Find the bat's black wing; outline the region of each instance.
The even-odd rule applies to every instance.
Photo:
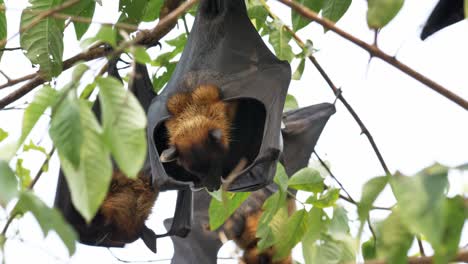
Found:
[[[162,92],[152,103],[148,115],[148,139],[152,172],[156,185],[162,188],[175,189],[192,185],[193,176],[174,162],[161,164],[159,156],[167,147],[167,132],[163,122],[171,117],[166,107],[167,98],[176,93],[191,91],[202,84],[212,84],[220,88],[223,101],[235,100],[239,103],[235,122],[231,125],[234,127],[228,160],[229,164],[225,164],[224,173],[232,171],[241,158],[246,158],[249,164],[244,168],[230,185],[231,191],[260,189],[270,183],[273,177],[280,152],[280,127],[282,110],[291,76],[289,63],[278,60],[267,47],[253,26],[247,14],[244,0],[202,0],[191,32],[180,60],[169,82]]]
[[[282,134],[284,145],[281,157],[281,161],[288,175],[291,176],[299,170],[307,166],[312,152],[328,120],[335,112],[335,108],[333,104],[324,103],[287,112],[283,114],[283,119],[284,127],[282,130]],[[222,245],[222,243],[217,233],[208,230],[209,223],[208,212],[211,196],[203,190],[198,192],[194,192],[194,221],[191,232],[186,238],[171,237],[174,245],[174,256],[171,263],[176,264],[202,263],[207,264],[216,264],[218,252]],[[278,187],[274,184],[270,184],[264,189],[259,190],[256,192],[265,192],[269,194],[274,193]],[[172,219],[166,219],[164,223],[167,229],[169,229]]]
[[[421,35],[421,39],[423,40],[438,31],[455,23],[464,19],[464,5],[463,0],[440,0],[432,12],[422,30]]]

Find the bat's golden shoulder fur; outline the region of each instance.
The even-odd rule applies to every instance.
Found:
[[[216,86],[210,85],[202,85],[197,88],[191,93],[178,93],[169,98],[167,105],[168,111],[174,116],[165,123],[168,130],[169,138],[169,144],[177,147],[179,151],[187,150],[193,145],[205,141],[209,132],[218,129],[222,132],[221,144],[228,149],[230,136],[231,122],[231,113],[230,104],[222,102],[219,90]]]
[[[106,197],[99,211],[99,213],[102,217],[105,226],[111,229],[108,239],[115,241],[123,242],[127,243],[135,241],[140,235],[146,221],[150,214],[158,194],[151,186],[151,177],[140,172],[136,179],[130,179],[117,169],[113,174],[110,188]]]

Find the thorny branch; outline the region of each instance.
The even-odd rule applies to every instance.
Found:
[[[161,19],[157,25],[152,30],[143,30],[138,32],[134,39],[122,43],[122,47],[126,48],[132,44],[150,46],[154,45],[176,25],[178,17],[185,12],[196,3],[199,1],[197,0],[189,0],[181,4],[180,5],[181,0],[174,0],[170,1],[165,1],[165,5],[161,11]],[[9,104],[21,98],[32,90],[46,81],[38,71],[28,82],[0,100],[0,109],[2,109]],[[123,52],[123,49],[112,51],[101,46],[97,46],[68,59],[63,62],[63,70],[66,70],[72,67],[77,61],[89,61],[108,55],[112,52],[113,53]]]
[[[422,83],[465,109],[468,110],[468,101],[454,93],[432,80],[399,61],[393,56],[388,55],[376,46],[369,44],[337,27],[334,23],[324,18],[319,17],[318,14],[300,4],[291,0],[278,0],[300,14],[300,15],[318,23],[324,27],[332,31],[360,47],[369,52],[371,56],[377,57]]]

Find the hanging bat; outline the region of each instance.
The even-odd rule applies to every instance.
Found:
[[[463,0],[440,0],[437,4],[426,22],[421,33],[421,39],[424,40],[428,37],[440,30],[453,24],[464,19],[465,18],[464,9],[464,5]]]
[[[211,196],[204,191],[194,192],[194,220],[192,231],[187,238],[171,237],[174,244],[174,256],[171,263],[176,264],[202,263],[211,264],[217,263],[217,253],[222,244],[217,232],[224,232],[228,238],[234,240],[238,246],[244,250],[242,261],[247,264],[262,263],[270,263],[271,259],[274,254],[274,247],[260,253],[256,247],[257,239],[255,235],[261,214],[261,208],[265,200],[273,193],[277,191],[277,186],[271,183],[266,188],[253,192],[249,198],[241,205],[218,231],[209,231],[208,209]],[[283,114],[284,127],[281,131],[283,142],[283,149],[280,160],[289,176],[308,165],[310,156],[313,151],[317,141],[331,115],[335,113],[335,107],[331,104],[324,103],[287,112]],[[294,209],[294,200],[288,197],[288,207],[290,214]],[[292,263],[289,256],[277,263]],[[173,219],[166,219],[165,225],[168,229]]]
[[[62,171],[60,171],[55,201],[55,206],[62,212],[66,219],[75,229],[78,233],[80,242],[88,245],[110,247],[121,247],[138,239],[142,238],[146,245],[154,252],[156,252],[156,234],[144,225],[151,212],[159,190],[152,185],[152,180],[150,167],[147,160],[142,170],[138,174],[136,179],[130,179],[125,175],[114,165],[114,169],[108,193],[97,213],[90,224],[87,224],[83,218],[74,207],[72,203],[69,189]],[[152,85],[148,75],[147,69],[144,65],[136,64],[135,77],[129,90],[133,92],[144,108],[146,112],[150,102],[156,96],[152,90]],[[117,63],[117,59],[109,60],[108,74],[121,80],[116,67]],[[99,120],[101,112],[99,102],[97,99],[93,107],[93,111]]]
[[[201,85],[190,93],[178,93],[169,98],[167,105],[168,110],[172,116],[165,124],[168,132],[169,140],[169,148],[163,151],[160,157],[162,163],[175,161],[187,171],[196,177],[199,182],[210,190],[219,188],[223,171],[223,164],[227,156],[230,144],[231,126],[234,118],[235,110],[235,102],[222,102],[219,88],[212,85]]]
[[[218,189],[221,183],[231,173],[241,160],[246,160],[246,166],[237,172],[233,181],[229,186],[229,191],[250,191],[259,189],[269,184],[273,178],[280,152],[280,137],[281,115],[291,76],[290,65],[274,56],[251,23],[243,0],[201,0],[197,15],[186,45],[174,72],[165,88],[151,104],[148,114],[148,138],[153,180],[156,185],[174,189],[186,187],[198,188],[205,187],[211,190]]]

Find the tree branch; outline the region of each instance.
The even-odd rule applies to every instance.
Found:
[[[150,30],[145,30],[139,31],[134,39],[123,43],[122,47],[126,47],[131,44],[135,44],[147,46],[151,46],[154,45],[176,25],[178,17],[195,4],[199,0],[188,0],[166,15],[159,22],[156,27]],[[0,109],[2,109],[11,103],[19,99],[41,84],[45,82],[44,78],[41,77],[40,73],[35,73],[31,80],[13,92],[7,95],[0,100]],[[110,51],[104,47],[95,47],[78,54],[73,57],[68,59],[63,62],[63,70],[66,70],[72,67],[77,61],[90,61],[107,55],[112,51]],[[172,1],[166,1],[167,6],[173,7],[174,3],[179,3],[181,0],[174,0]],[[115,52],[121,52],[124,50],[116,50]]]
[[[318,23],[324,27],[332,31],[360,47],[369,52],[371,56],[377,57],[424,84],[433,90],[467,110],[468,110],[468,102],[466,100],[437,83],[406,65],[397,60],[396,58],[385,53],[376,46],[367,43],[350,34],[335,26],[334,23],[326,19],[319,17],[318,14],[300,4],[291,0],[278,0],[300,14],[300,15]]]

